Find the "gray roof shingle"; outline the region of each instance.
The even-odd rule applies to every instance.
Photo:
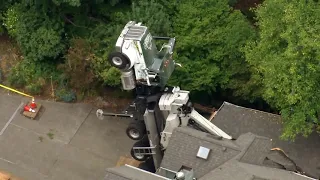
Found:
[[[224,131],[236,138],[240,139],[239,135],[250,132],[254,134],[272,139],[273,147],[278,147],[284,150],[289,157],[305,172],[310,176],[320,179],[320,155],[319,151],[320,147],[320,135],[315,132],[311,134],[307,139],[301,136],[297,136],[295,142],[285,141],[279,138],[281,135],[283,126],[282,124],[281,117],[278,115],[260,111],[235,105],[227,102],[224,102],[222,106],[219,109],[216,115],[213,120],[213,123]],[[241,143],[245,143],[244,141]]]
[[[267,156],[272,156],[277,162],[290,164],[290,162],[283,157],[278,160],[276,155],[270,153],[272,146],[272,142],[269,138],[263,137],[250,133],[243,134],[236,141],[224,140],[225,139],[220,140],[208,137],[206,133],[187,127],[180,127],[175,129],[172,135],[167,149],[162,162],[161,167],[175,171],[178,171],[181,166],[186,166],[194,169],[195,177],[201,180],[232,180],[236,179],[243,180],[251,180],[255,179],[270,180],[283,180],[287,179],[294,180],[306,180],[306,178],[296,175],[289,171],[284,170],[284,167],[270,160],[273,164],[266,165]],[[199,146],[203,146],[209,148],[211,151],[207,160],[201,159],[196,157]]]
[[[298,175],[293,172],[280,169],[272,168],[263,166],[259,166],[245,163],[239,162],[238,161],[238,165],[244,169],[242,170],[249,172],[255,177],[257,177],[268,180],[310,180],[312,179],[299,175]]]
[[[250,163],[248,164],[262,165],[265,159],[265,158],[270,151],[270,150],[272,147],[272,145],[270,139],[260,137],[256,137],[249,146],[244,154],[240,159],[241,162]]]
[[[195,177],[200,177],[208,173],[212,170],[216,168],[224,163],[234,157],[241,152],[240,148],[235,144],[225,140],[218,140],[208,137],[206,133],[202,132],[189,128],[176,128],[170,139],[169,145],[162,160],[161,167],[175,171],[178,171],[182,166],[186,166],[194,169]],[[207,160],[202,159],[197,157],[197,153],[200,146],[208,148],[211,150]]]
[[[107,173],[104,178],[104,180],[168,180],[167,178],[158,176],[157,174],[150,173],[139,169],[131,166],[123,166],[119,167],[111,168],[107,169]]]
[[[234,179],[243,180],[251,180],[253,177],[253,175],[249,173],[239,166],[238,167],[237,162],[236,160],[232,160],[228,162],[227,162],[221,166],[211,171],[199,179],[200,180],[236,180]]]
[[[127,178],[120,174],[117,174],[107,171],[107,174],[105,175],[104,180],[131,180]]]
[[[238,140],[232,140],[220,139],[206,133],[187,127],[180,127],[175,129],[172,134],[167,150],[161,163],[161,167],[174,171],[178,171],[183,166],[189,167],[193,169],[196,178],[200,180],[232,180],[236,179],[243,180],[309,180],[311,179],[297,174],[291,171],[296,169],[294,162],[287,158],[287,156],[279,151],[270,151],[275,141],[279,145],[285,144],[274,137],[274,133],[280,136],[281,124],[279,116],[236,106],[229,103],[225,103],[219,110],[213,122],[217,126],[226,131],[226,129],[235,130],[231,135]],[[150,179],[161,180],[166,179],[134,168],[122,167],[108,169],[105,180],[143,180]],[[211,150],[206,160],[197,157],[197,153],[200,145]],[[250,131],[244,131],[244,129],[253,129],[253,133]],[[271,137],[263,135],[272,133]],[[269,133],[262,130],[266,128]],[[264,132],[256,135],[259,131]]]
[[[243,180],[309,180],[311,179],[292,173],[294,172],[291,172],[279,169],[272,168],[261,166],[254,165],[240,162],[235,160],[231,160],[202,177],[198,180],[236,180],[234,179]]]

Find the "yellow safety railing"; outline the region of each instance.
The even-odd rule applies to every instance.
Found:
[[[1,87],[11,91],[18,93],[18,94],[32,98],[34,101],[34,97],[32,96],[19,91],[11,88],[3,85],[1,83],[0,86]]]

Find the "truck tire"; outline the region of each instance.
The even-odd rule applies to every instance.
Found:
[[[117,68],[121,70],[128,70],[128,68],[129,68],[131,64],[130,60],[126,55],[119,52],[112,52],[109,56],[108,58],[109,62],[112,66]]]
[[[135,153],[133,147],[131,150],[131,155],[135,160],[140,161],[145,161],[152,155],[145,155],[137,154]],[[149,144],[147,140],[146,141],[144,137],[143,139],[140,139],[142,140],[136,142],[133,146],[134,147],[149,147]]]
[[[146,134],[146,130],[145,126],[143,122],[135,121],[137,122],[134,122],[130,123],[127,129],[126,128],[126,133],[129,138],[133,140],[141,140],[144,136]]]

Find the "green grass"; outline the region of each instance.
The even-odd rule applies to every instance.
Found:
[[[47,133],[47,135],[51,140],[54,139],[54,134],[52,132],[48,132],[50,133]]]

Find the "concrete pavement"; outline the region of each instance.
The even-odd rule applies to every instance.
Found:
[[[106,168],[115,166],[120,156],[126,156],[130,157],[130,150],[134,142],[129,139],[125,134],[125,130],[130,120],[110,117],[100,120],[96,118],[95,113],[96,109],[90,105],[84,104],[70,104],[45,101],[36,101],[44,106],[43,111],[38,119],[32,120],[25,117],[21,114],[22,108],[21,103],[31,100],[20,96],[0,94],[0,129],[3,133],[0,137],[0,170],[6,171],[16,176],[22,180],[59,180],[63,179],[74,180],[103,179]],[[19,112],[14,114],[17,110]]]

